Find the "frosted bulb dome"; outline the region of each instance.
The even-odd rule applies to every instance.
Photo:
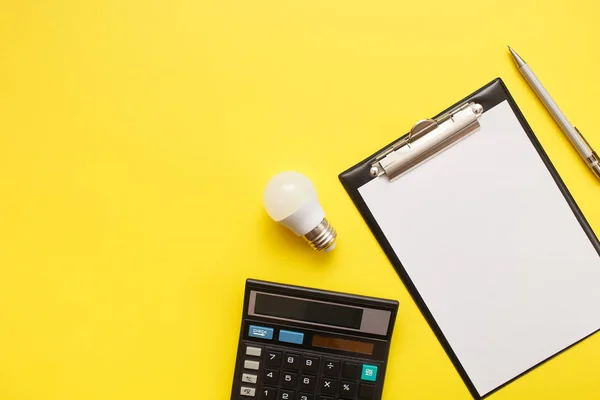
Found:
[[[267,184],[265,189],[263,198],[266,211],[273,220],[277,222],[281,221],[290,216],[301,208],[306,202],[318,202],[317,194],[314,185],[307,177],[300,173],[292,171],[287,171],[274,176]]]
[[[325,218],[325,214],[319,202],[315,188],[311,181],[301,173],[293,171],[288,171],[275,175],[267,184],[263,196],[265,210],[272,219],[293,231],[296,235],[304,237],[314,249],[321,251],[331,251],[335,246],[336,232]]]

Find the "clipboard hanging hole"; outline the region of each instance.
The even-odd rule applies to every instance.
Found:
[[[434,130],[438,127],[438,123],[431,119],[426,119],[417,122],[409,132],[407,141],[410,143],[410,141],[426,134]]]

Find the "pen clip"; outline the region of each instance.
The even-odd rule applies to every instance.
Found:
[[[599,165],[600,163],[600,159],[598,155],[593,149],[592,147],[581,132],[577,127],[573,126],[573,128],[577,131],[581,138],[592,152],[592,155],[587,158],[586,160],[589,164],[590,166]]]

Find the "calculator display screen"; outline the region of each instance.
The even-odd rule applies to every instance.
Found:
[[[343,306],[338,304],[307,300],[291,297],[274,295],[262,293],[257,293],[254,311],[255,315],[261,315],[314,323],[353,329],[360,329],[363,315],[363,309],[359,308]]]
[[[316,347],[331,349],[336,350],[340,350],[369,355],[373,355],[374,345],[375,344],[371,343],[363,342],[339,338],[314,335],[312,341],[312,345]]]

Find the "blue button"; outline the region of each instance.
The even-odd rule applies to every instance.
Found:
[[[304,334],[299,332],[290,331],[284,330],[280,330],[279,335],[279,341],[289,343],[302,345],[303,341]]]
[[[361,380],[366,381],[372,381],[372,382],[376,381],[377,377],[377,375],[378,367],[373,365],[364,364],[363,363],[362,368]]]
[[[264,339],[271,340],[273,337],[274,330],[275,329],[271,328],[252,325],[249,328],[249,337]]]

